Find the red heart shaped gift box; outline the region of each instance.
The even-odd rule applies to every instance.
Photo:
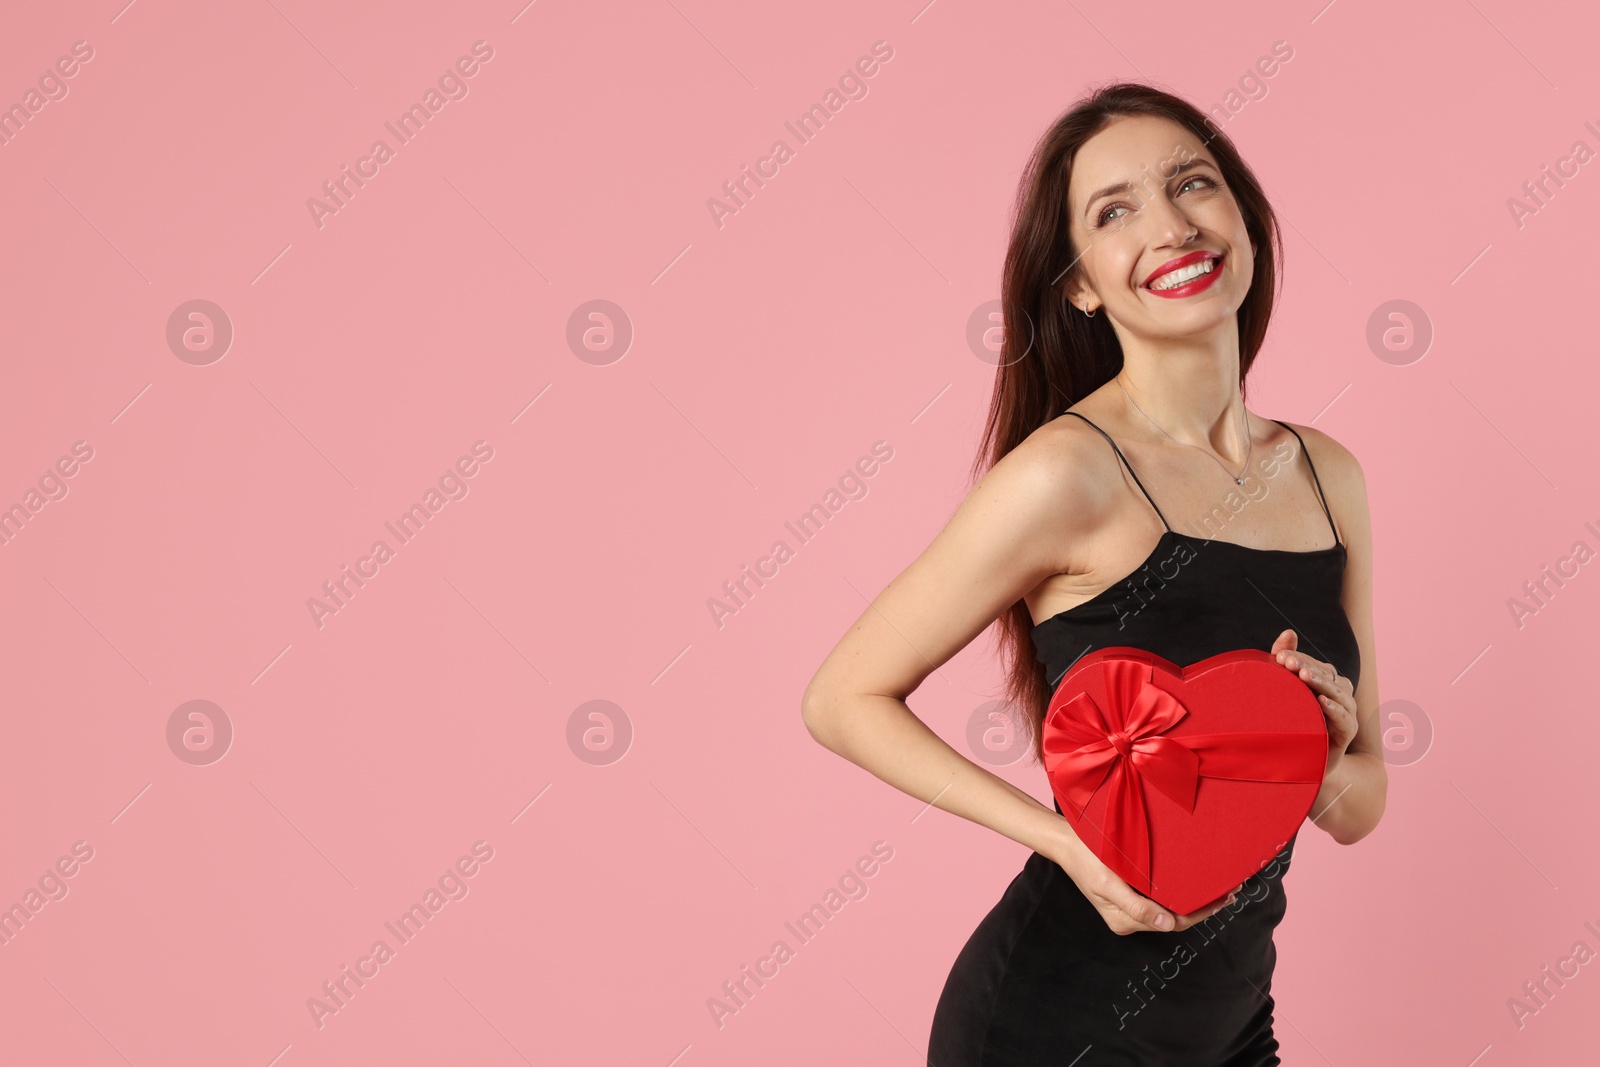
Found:
[[[1050,701],[1043,725],[1044,762],[1053,792],[1064,815],[1090,850],[1132,887],[1177,914],[1188,914],[1220,898],[1271,861],[1308,815],[1321,785],[1329,746],[1325,718],[1312,688],[1269,653],[1255,648],[1224,652],[1183,668],[1142,649],[1114,645],[1084,655],[1065,673]]]

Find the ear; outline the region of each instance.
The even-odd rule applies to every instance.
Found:
[[[1082,312],[1086,306],[1098,306],[1099,302],[1090,288],[1083,282],[1081,278],[1076,275],[1064,284],[1064,295],[1077,311]]]

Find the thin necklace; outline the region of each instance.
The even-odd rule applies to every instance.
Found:
[[[1241,487],[1244,483],[1244,473],[1248,470],[1250,457],[1253,446],[1253,439],[1246,428],[1244,435],[1247,439],[1247,454],[1240,475],[1234,475],[1212,451],[1203,448],[1178,441],[1169,434],[1145,412],[1140,408],[1120,382],[1120,375],[1113,379],[1133,406],[1165,436],[1176,443],[1200,450],[1210,457]]]

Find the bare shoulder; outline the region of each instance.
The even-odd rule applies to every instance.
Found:
[[[1118,482],[1108,475],[1108,460],[1114,461],[1114,454],[1102,436],[1082,419],[1062,416],[1038,428],[987,472],[981,483],[1014,502],[1020,512],[1028,516],[1032,525],[1057,535],[1049,538],[1050,543],[1065,546],[1075,544],[1099,525],[1113,506]]]
[[[1317,428],[1286,421],[1303,439],[1330,507],[1336,515],[1353,526],[1364,523],[1367,510],[1367,494],[1364,470],[1356,456],[1334,437]]]

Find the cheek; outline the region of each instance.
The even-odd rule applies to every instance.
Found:
[[[1253,283],[1254,269],[1253,254],[1247,238],[1234,245],[1235,253],[1232,257],[1232,266],[1235,276],[1242,291],[1248,291]]]
[[[1131,233],[1107,233],[1093,249],[1095,275],[1101,283],[1125,283],[1134,287],[1138,285],[1137,269],[1139,261],[1140,246]]]

